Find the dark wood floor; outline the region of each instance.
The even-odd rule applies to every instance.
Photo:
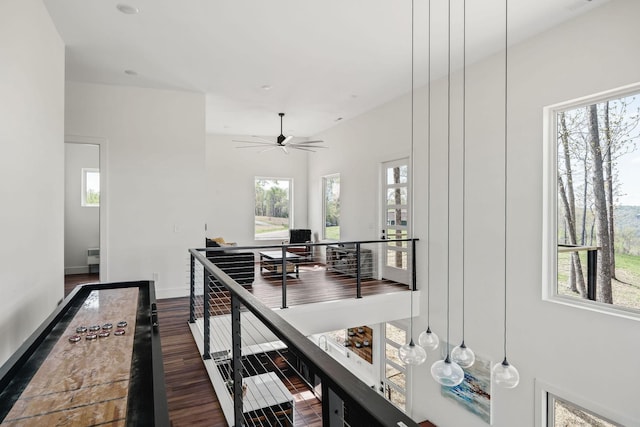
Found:
[[[169,414],[172,426],[227,426],[217,398],[188,325],[189,309],[189,297],[158,300],[158,308]],[[286,382],[292,389],[292,394],[298,393],[296,405],[304,412],[296,412],[296,425],[322,425],[316,418],[321,411],[315,398],[308,393],[301,393],[305,386],[297,376],[291,376]],[[279,305],[280,281],[257,275],[253,293],[260,292],[261,297],[269,298]],[[74,275],[65,277],[65,297],[78,284],[94,282],[98,280],[98,275]],[[372,280],[366,294],[384,292],[389,283],[376,283]],[[355,284],[342,284],[346,286],[344,293],[355,296]],[[299,303],[302,296],[308,298],[299,286],[300,297],[294,297],[289,293],[292,303]],[[294,282],[292,278],[291,286],[300,285],[302,281]],[[304,407],[298,399],[305,399]],[[339,295],[332,291],[332,298]],[[331,275],[336,273],[325,273]]]

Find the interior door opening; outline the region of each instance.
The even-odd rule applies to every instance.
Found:
[[[101,213],[100,190],[101,177],[100,170],[100,146],[96,144],[85,143],[65,142],[65,187],[64,220],[64,256],[65,290],[65,296],[79,283],[100,282],[100,217]]]

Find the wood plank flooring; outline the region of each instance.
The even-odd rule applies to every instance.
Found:
[[[188,325],[189,309],[189,297],[158,300],[158,308],[169,414],[172,426],[226,426],[227,424]],[[332,299],[355,298],[355,279],[315,268],[318,280],[310,280],[307,274],[307,285],[304,284],[305,272],[301,272],[301,279],[288,279],[288,289],[289,305]],[[296,412],[296,425],[318,425],[317,414],[321,412],[316,399],[309,393],[300,392],[305,386],[301,379],[294,375],[286,382],[307,402],[299,406],[302,412]],[[253,293],[272,307],[280,306],[281,299],[281,280],[256,273],[256,281],[251,288]],[[385,281],[363,280],[363,296],[408,289],[406,285],[400,285]],[[97,275],[75,275],[65,277],[65,296],[78,284],[98,281]]]

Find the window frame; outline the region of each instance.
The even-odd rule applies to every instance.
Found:
[[[81,207],[99,207],[100,205],[100,168],[81,168]],[[98,203],[91,203],[87,202],[87,175],[91,173],[98,173]]]
[[[554,425],[550,421],[550,417],[553,413],[554,408],[550,404],[553,396],[557,399],[568,403],[586,412],[601,418],[606,421],[615,425],[625,426],[626,425],[633,425],[632,420],[626,415],[567,391],[542,379],[536,378],[534,387],[535,389],[535,410],[534,425],[538,427],[550,427]]]
[[[557,263],[558,245],[557,228],[558,190],[557,186],[558,174],[557,156],[558,152],[557,143],[557,119],[558,113],[598,103],[617,98],[640,94],[640,82],[614,89],[543,107],[543,192],[542,215],[543,220],[542,253],[542,300],[634,320],[640,321],[640,310],[591,300],[562,295],[558,294],[557,285],[558,268]]]
[[[332,174],[326,175],[322,177],[322,220],[323,224],[322,229],[322,239],[326,241],[340,241],[340,235],[338,235],[338,240],[327,237],[327,227],[326,223],[327,209],[327,195],[326,191],[327,187],[327,180],[332,179],[338,178],[339,186],[341,185],[341,177],[339,173]],[[340,224],[340,216],[338,213],[338,227]],[[339,191],[338,200],[338,205],[340,200],[340,193]],[[341,192],[341,186],[340,189]]]
[[[289,177],[255,176],[253,181],[254,195],[254,204],[253,202],[254,212],[253,216],[254,222],[254,238],[256,241],[261,240],[263,241],[268,240],[275,240],[280,241],[289,239],[289,234],[288,230],[294,229],[293,214],[293,199],[294,179]],[[256,209],[255,187],[258,180],[265,181],[277,181],[281,182],[286,181],[289,183],[288,193],[288,219],[286,236],[278,237],[262,237],[256,233],[255,221],[256,217],[255,213]]]

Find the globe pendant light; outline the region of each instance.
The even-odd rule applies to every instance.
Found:
[[[415,345],[413,340],[411,337],[410,343],[403,345],[399,348],[398,353],[400,360],[404,363],[410,365],[420,365],[426,361],[427,357],[425,350],[420,346]]]
[[[447,138],[447,243],[447,328],[447,349],[446,358],[435,362],[431,368],[431,373],[434,379],[440,384],[444,386],[451,387],[459,385],[464,379],[464,372],[458,364],[450,359],[449,350],[450,306],[450,249],[451,245],[450,232],[450,195],[451,157],[450,153],[451,149],[450,137],[451,133],[451,32],[451,0],[448,0],[448,74],[447,81],[448,89]]]
[[[462,342],[451,351],[451,359],[463,368],[467,368],[473,365],[475,361],[475,355],[473,351],[465,345],[465,272],[465,217],[466,183],[466,0],[463,0],[463,65],[462,69],[463,79],[462,89],[463,107],[462,149],[463,156],[462,167],[463,180],[462,178],[462,242],[462,290]]]
[[[426,350],[434,350],[438,348],[439,344],[439,339],[437,335],[431,331],[429,320],[430,318],[430,283],[429,276],[430,268],[429,241],[429,224],[431,216],[430,214],[431,206],[431,180],[429,177],[428,206],[429,214],[427,228],[427,260],[428,264],[427,283],[427,329],[419,334],[419,345]],[[430,115],[431,107],[431,26],[431,0],[428,3],[429,8],[428,43],[428,67],[427,83],[428,113],[427,120],[428,132],[427,136],[428,154],[429,164],[431,160],[431,145],[430,141],[431,127]],[[429,171],[432,169],[429,166]]]
[[[507,361],[507,193],[508,188],[507,181],[508,149],[507,140],[507,129],[508,107],[507,103],[508,99],[507,94],[508,84],[508,58],[507,54],[508,48],[508,0],[505,0],[505,59],[504,118],[504,215],[504,335],[503,339],[504,345],[504,358],[502,362],[494,365],[492,369],[492,377],[496,384],[505,388],[513,388],[517,386],[519,382],[519,374],[517,369]]]
[[[427,358],[425,350],[420,346],[416,346],[413,339],[413,294],[415,286],[410,289],[411,294],[410,321],[410,342],[401,346],[398,351],[399,359],[404,363],[410,365],[419,365],[425,362]],[[414,148],[414,125],[413,121],[414,111],[414,23],[414,0],[411,3],[411,122],[411,165],[410,169],[412,198],[411,203],[411,233],[413,237],[413,208],[414,204],[413,197],[413,192]],[[413,279],[415,284],[415,265],[414,267]]]
[[[440,360],[434,363],[431,368],[431,373],[434,379],[441,385],[449,387],[453,387],[461,384],[464,379],[464,371],[456,362],[452,362],[448,354],[444,360]]]

